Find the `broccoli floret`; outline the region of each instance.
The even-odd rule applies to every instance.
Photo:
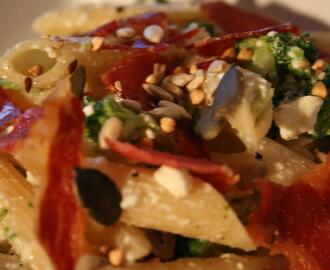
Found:
[[[314,72],[310,67],[318,58],[318,54],[317,50],[310,40],[308,34],[297,36],[291,33],[272,33],[256,38],[250,38],[242,40],[236,44],[236,50],[239,51],[245,48],[250,48],[253,52],[253,56],[250,63],[245,64],[244,67],[253,71],[259,74],[272,82],[275,88],[274,101],[274,105],[278,106],[281,102],[293,99],[310,93],[313,84],[315,83],[313,78]]]
[[[123,132],[120,138],[125,141],[134,141],[138,140],[142,137],[144,132],[146,128],[150,128],[154,130],[158,130],[159,128],[155,121],[152,118],[142,114],[137,114],[131,110],[127,109],[117,102],[113,96],[109,95],[101,100],[97,101],[90,97],[86,96],[83,101],[84,108],[91,105],[90,109],[91,113],[88,114],[85,119],[85,130],[84,132],[86,137],[95,141],[97,141],[98,135],[100,131],[102,126],[107,119],[111,117],[116,117],[123,121],[124,125]]]

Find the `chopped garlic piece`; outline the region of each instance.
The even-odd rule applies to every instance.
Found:
[[[277,111],[274,116],[276,125],[280,128],[280,134],[283,139],[288,140],[296,139],[300,134],[305,133],[312,134],[317,120],[317,116],[320,109],[323,103],[323,99],[319,97],[315,96],[305,96],[285,104],[282,104]]]
[[[155,170],[154,177],[156,182],[163,187],[173,195],[174,197],[179,198],[186,196],[188,194],[191,184],[191,177],[188,172],[167,166],[162,165],[156,172]]]

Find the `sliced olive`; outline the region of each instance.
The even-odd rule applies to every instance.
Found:
[[[120,204],[121,200],[121,194],[114,183],[109,177],[97,170],[93,169],[86,169],[76,168],[76,177],[75,177],[77,188],[81,201],[83,205],[88,211],[91,217],[93,217],[95,220],[104,225],[111,225],[117,222],[120,216],[121,212]]]

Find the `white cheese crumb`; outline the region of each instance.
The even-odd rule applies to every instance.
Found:
[[[94,110],[93,105],[87,105],[87,106],[83,108],[83,111],[86,117],[88,117],[92,115],[93,113],[94,115]]]
[[[147,26],[144,30],[143,35],[145,39],[153,43],[160,43],[162,40],[165,34],[163,29],[160,26],[156,25],[149,25],[151,26]]]
[[[181,170],[171,167],[163,165],[159,169],[155,171],[154,176],[155,181],[160,185],[170,192],[174,197],[179,198],[183,197],[187,195],[191,186],[191,177],[187,171]]]
[[[294,101],[284,104],[280,105],[279,109],[274,116],[276,125],[280,128],[280,134],[283,139],[288,140],[296,139],[300,134],[305,133],[312,134],[314,131],[314,127],[316,123],[318,113],[323,103],[323,99],[319,97],[313,96],[304,96]]]

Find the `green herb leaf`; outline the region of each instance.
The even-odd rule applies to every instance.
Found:
[[[321,139],[325,137],[330,135],[330,98],[327,98],[324,102],[322,106],[318,115],[317,122],[315,126],[315,128],[314,137],[317,139]]]

